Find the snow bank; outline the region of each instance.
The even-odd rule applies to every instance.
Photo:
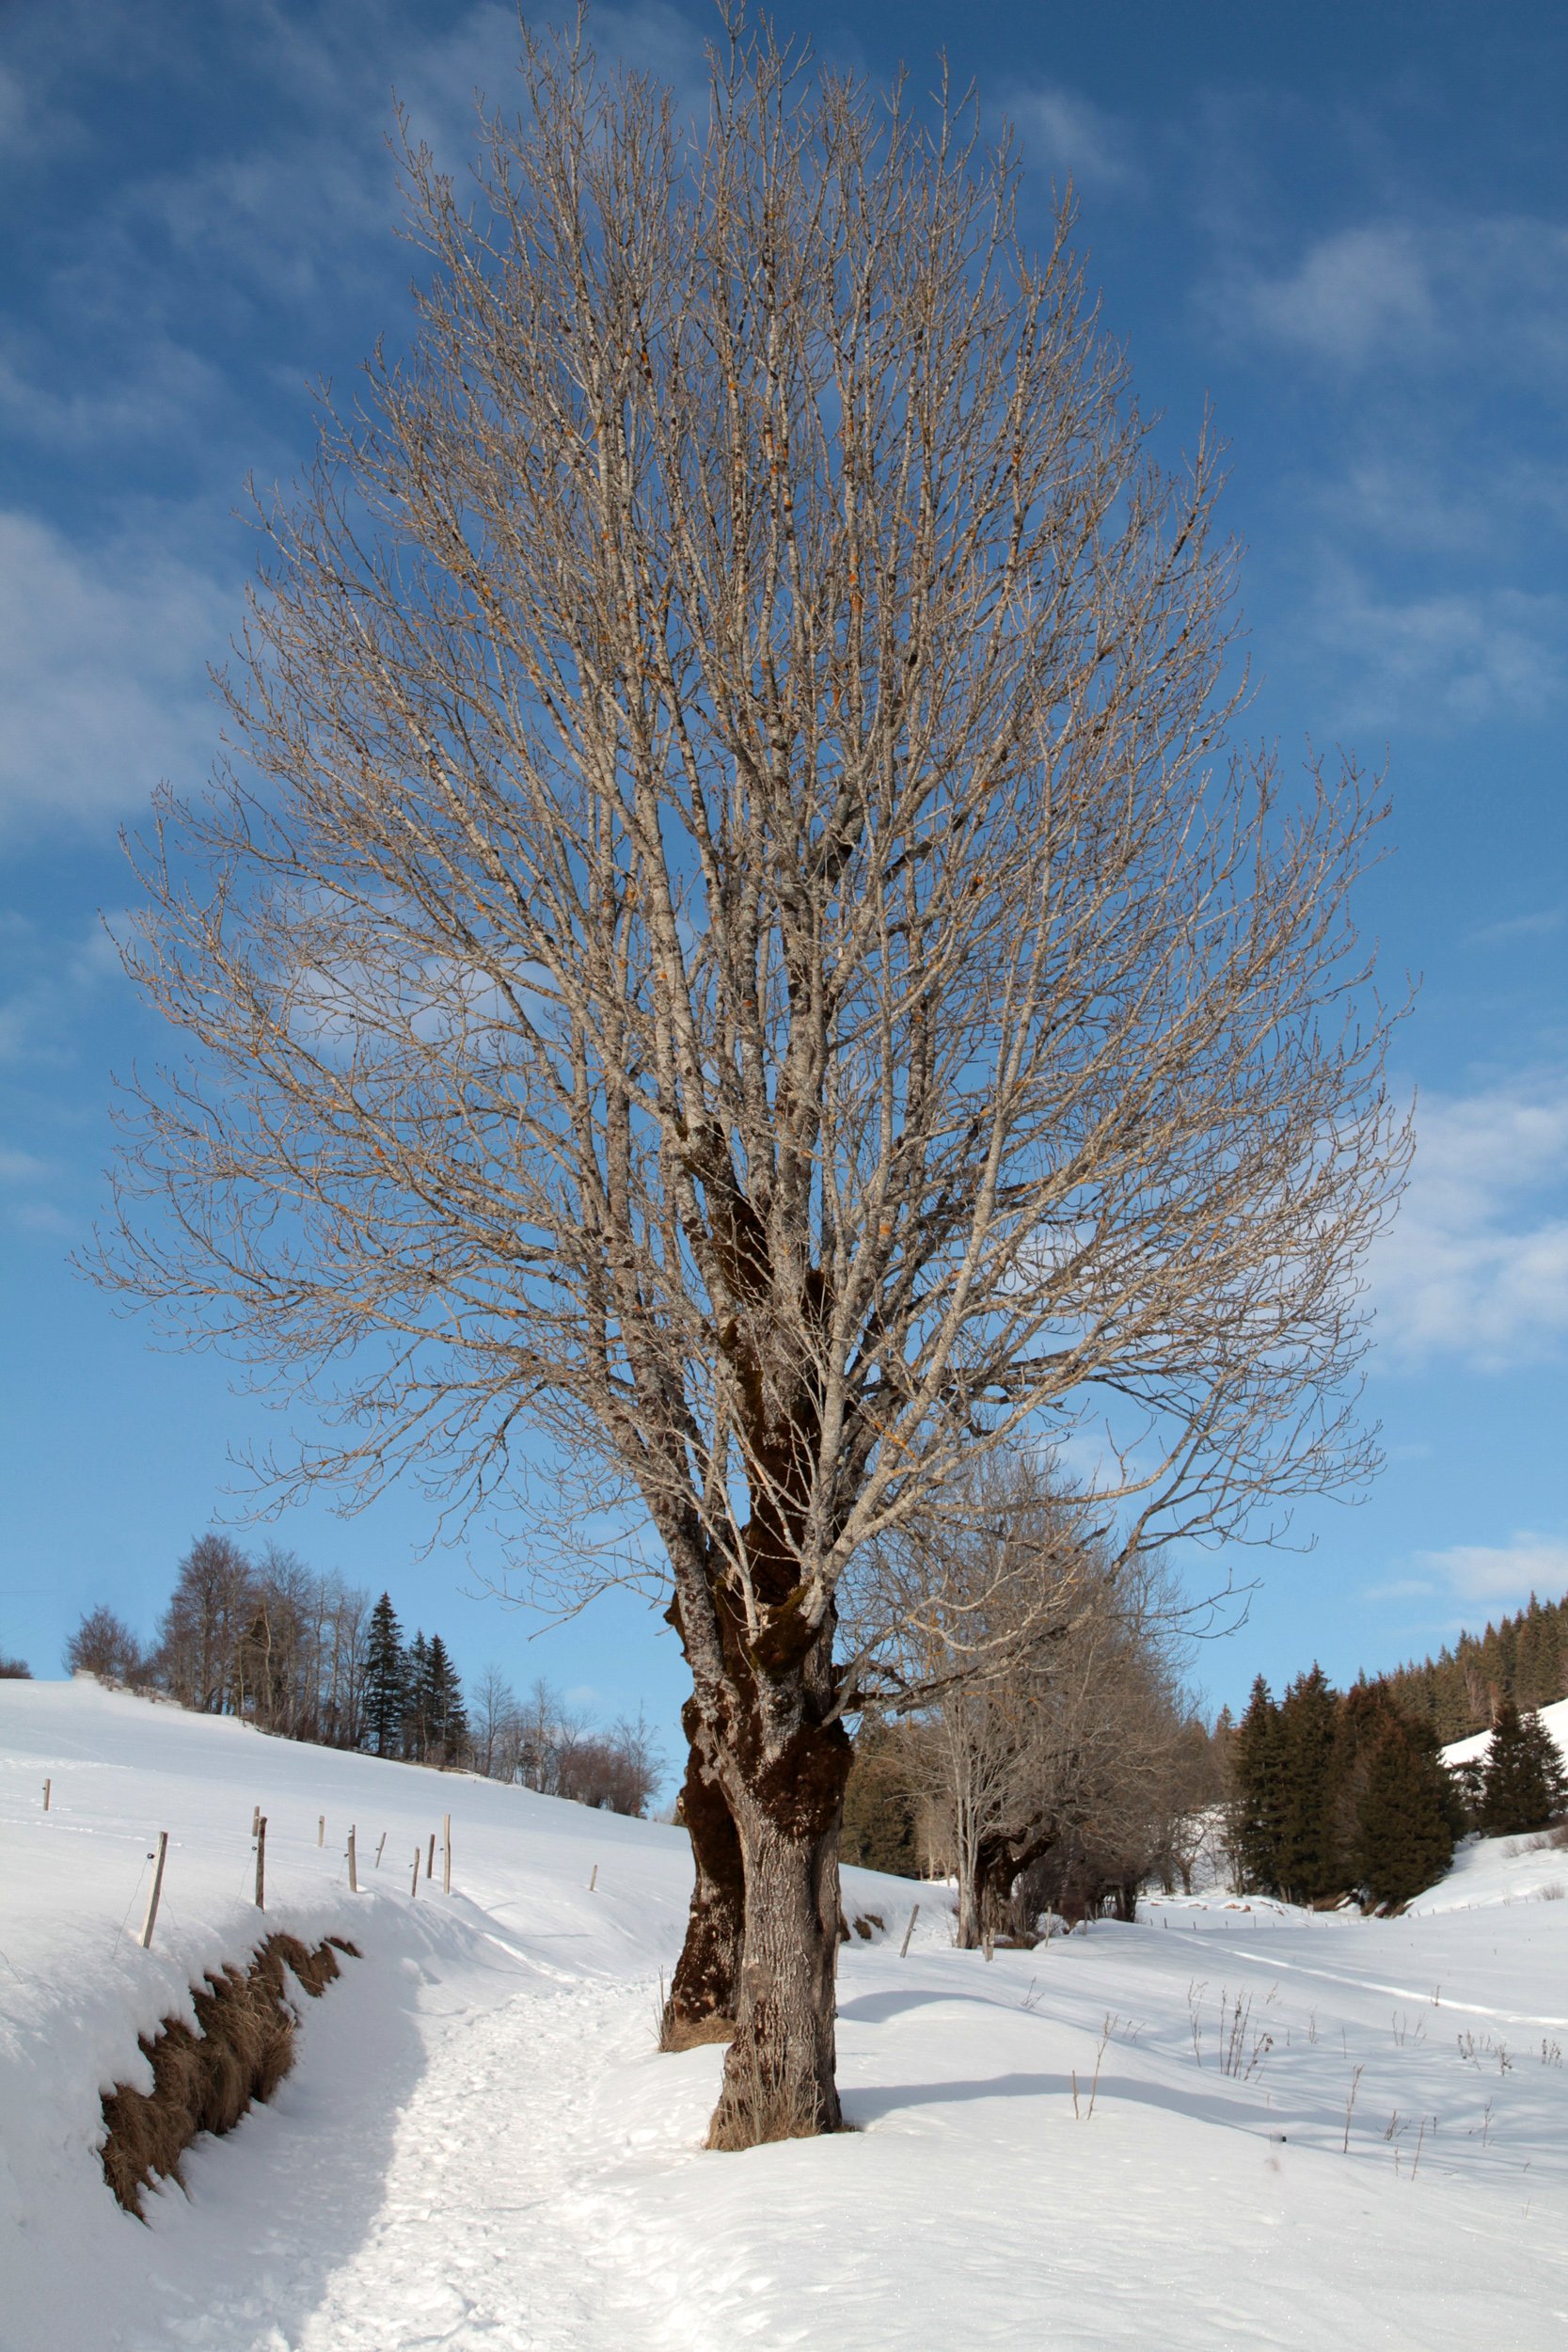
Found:
[[[1568,2213],[1568,1902],[1498,1900],[1383,1922],[1201,1899],[992,1961],[953,1950],[942,1893],[849,1872],[847,1907],[883,1915],[889,1933],[843,1952],[839,2034],[848,2135],[723,2157],[700,2147],[723,2053],[653,2051],[658,1978],[677,1951],[690,1867],[683,1836],[475,1781],[291,1745],[90,1687],[0,1684],[0,1816],[8,1867],[0,1987],[0,2199],[9,2245],[0,2318],[4,2352],[711,2352],[828,2344],[837,2352],[947,2352],[947,2347],[1278,2346],[1502,2341],[1526,2352],[1562,2343],[1568,2305],[1559,2249]],[[186,2159],[188,2189],[152,2197],[145,2228],[113,2204],[94,2157],[99,2090],[132,2070],[136,2029],[179,2008],[193,1972],[245,1952],[270,1928],[348,1933],[366,1954],[305,2018],[298,2064],[273,2105]],[[408,1891],[412,1852],[451,1812],[455,1892]],[[154,1832],[171,1836],[165,1910],[152,1953],[135,1945]],[[248,1900],[255,1804],[270,1817],[266,1921]],[[355,1821],[366,1892],[350,1897],[341,1854]],[[897,1947],[915,1896],[923,1910],[907,1961]]]
[[[1487,1731],[1445,1746],[1441,1751],[1443,1760],[1450,1766],[1484,1757],[1491,1745],[1491,1732]],[[1541,1721],[1550,1733],[1564,1759],[1568,1763],[1568,1698],[1539,1709]]]

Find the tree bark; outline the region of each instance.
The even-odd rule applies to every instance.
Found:
[[[745,1909],[744,1865],[735,1820],[718,1777],[711,1748],[695,1701],[688,1700],[681,1718],[689,1741],[689,1756],[681,1801],[683,1817],[691,1840],[694,1882],[686,1936],[663,2013],[661,2046],[675,2050],[705,2035],[720,2021],[734,2021],[737,2010]]]
[[[737,2025],[706,2144],[715,2149],[741,2149],[772,2140],[839,2130],[842,2117],[835,2078],[835,1986],[840,1915],[838,1836],[851,1746],[841,1723],[802,1731],[792,1742],[788,1772],[776,1768],[749,1778],[733,1805],[745,1871],[745,1918]]]

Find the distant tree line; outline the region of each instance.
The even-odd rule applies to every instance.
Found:
[[[1568,1599],[1542,1602],[1532,1594],[1526,1609],[1479,1634],[1462,1633],[1451,1649],[1445,1647],[1436,1658],[1405,1664],[1381,1678],[1395,1703],[1410,1717],[1428,1725],[1440,1744],[1449,1744],[1488,1730],[1501,1704],[1511,1701],[1525,1713],[1568,1696]]]
[[[238,1717],[275,1736],[429,1765],[463,1769],[623,1814],[642,1815],[657,1788],[663,1762],[644,1720],[621,1721],[609,1730],[593,1727],[541,1679],[520,1701],[499,1668],[487,1668],[467,1698],[443,1637],[418,1630],[406,1640],[388,1593],[378,1599],[271,1545],[255,1560],[229,1537],[207,1534],[195,1541],[181,1565],[154,1642],[148,1645],[105,1604],[87,1611],[66,1646],[65,1666],[135,1689],[157,1690],[193,1711]]]
[[[1555,1742],[1538,1717],[1506,1699],[1498,1708],[1486,1757],[1454,1771],[1444,1767],[1433,1729],[1399,1704],[1389,1680],[1361,1682],[1341,1695],[1315,1664],[1275,1701],[1261,1677],[1231,1741],[1230,1847],[1242,1886],[1311,1905],[1354,1896],[1374,1905],[1399,1905],[1433,1884],[1449,1867],[1457,1838],[1470,1828],[1497,1834],[1544,1829],[1568,1806],[1568,1790]]]

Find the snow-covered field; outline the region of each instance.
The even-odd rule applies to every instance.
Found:
[[[810,2344],[841,2352],[947,2352],[955,2346],[1171,2347],[1506,2344],[1522,2352],[1568,2341],[1568,1854],[1508,1840],[1465,1850],[1453,1877],[1400,1921],[1315,1916],[1212,1896],[991,1962],[952,1950],[939,1891],[848,1872],[847,1908],[882,1912],[891,1934],[843,1954],[840,2066],[853,2134],[731,2156],[700,2149],[722,2053],[652,2050],[658,1978],[679,1947],[689,1867],[683,1836],[472,1780],[287,1744],[91,1686],[0,1683],[0,2221],[4,2352],[127,2352],[147,2346],[290,2352],[719,2352]],[[294,2075],[228,2139],[198,2144],[143,2227],[113,2204],[96,2159],[100,2090],[137,2074],[135,2034],[182,2008],[189,1980],[275,1928],[350,1934],[365,1954],[306,2016]],[[455,1891],[409,1890],[412,1852],[451,1813]],[[155,1832],[170,1832],[168,1872],[153,1950],[136,1943]],[[251,1813],[269,1815],[267,1916],[252,1907]],[[364,1892],[351,1898],[341,1853],[354,1822]],[[896,1947],[914,1894],[923,1911],[907,1961]]]

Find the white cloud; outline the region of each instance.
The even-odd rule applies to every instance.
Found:
[[[1209,291],[1209,305],[1251,339],[1271,342],[1334,371],[1356,371],[1374,365],[1410,372],[1438,367],[1482,371],[1493,380],[1557,381],[1568,348],[1568,229],[1553,219],[1507,215],[1440,222],[1374,221],[1319,239],[1283,272],[1234,271]]]
[[[1524,1600],[1532,1590],[1542,1597],[1556,1597],[1568,1591],[1568,1541],[1520,1530],[1504,1545],[1461,1545],[1415,1555],[1418,1565],[1432,1571],[1454,1597],[1470,1602],[1513,1604]],[[1431,1591],[1432,1586],[1409,1585],[1384,1588],[1386,1593]]]
[[[1563,926],[1566,911],[1560,906],[1537,910],[1499,919],[1475,929],[1468,935],[1469,944],[1479,946],[1507,945],[1516,941],[1554,936]]]
[[[5,974],[0,982],[0,1063],[52,1063],[70,1058],[79,1040],[84,1010],[105,982],[117,978],[121,969],[118,950],[101,924],[96,921],[74,938],[63,938],[52,930],[24,924],[5,927]],[[32,1156],[24,1152],[12,1155],[24,1161]]]
[[[1427,264],[1410,230],[1397,227],[1353,230],[1324,240],[1308,251],[1294,273],[1274,279],[1257,278],[1244,292],[1244,310],[1253,332],[1327,360],[1358,365],[1396,338],[1402,348],[1429,346],[1435,328],[1435,306]]]
[[[1413,598],[1380,593],[1355,566],[1336,558],[1324,560],[1304,625],[1320,646],[1344,666],[1338,723],[1347,731],[1400,724],[1416,729],[1474,724],[1499,716],[1535,720],[1551,711],[1568,689],[1568,597],[1505,588],[1468,587]]]
[[[52,1172],[47,1164],[29,1152],[0,1145],[0,1182],[27,1184],[41,1181]]]
[[[1495,1085],[1465,1097],[1428,1097],[1418,1105],[1416,1163],[1404,1204],[1378,1248],[1371,1274],[1380,1347],[1398,1364],[1412,1365],[1454,1356],[1484,1370],[1509,1369],[1554,1352],[1568,1333],[1568,1212],[1562,1200],[1564,1170],[1568,1166],[1568,1077],[1558,1073]]]
[[[1077,185],[1105,192],[1129,191],[1142,183],[1128,126],[1083,96],[1056,85],[1033,85],[1011,91],[1006,109],[1028,157],[1061,179],[1070,178]]]
[[[186,562],[150,551],[156,541],[126,540],[91,551],[72,545],[52,526],[22,513],[0,511],[0,698],[7,719],[0,739],[0,828],[13,833],[52,822],[98,823],[142,803],[163,775],[191,785],[207,770],[217,738],[217,718],[206,678],[206,661],[222,654],[239,608],[237,594]]]

